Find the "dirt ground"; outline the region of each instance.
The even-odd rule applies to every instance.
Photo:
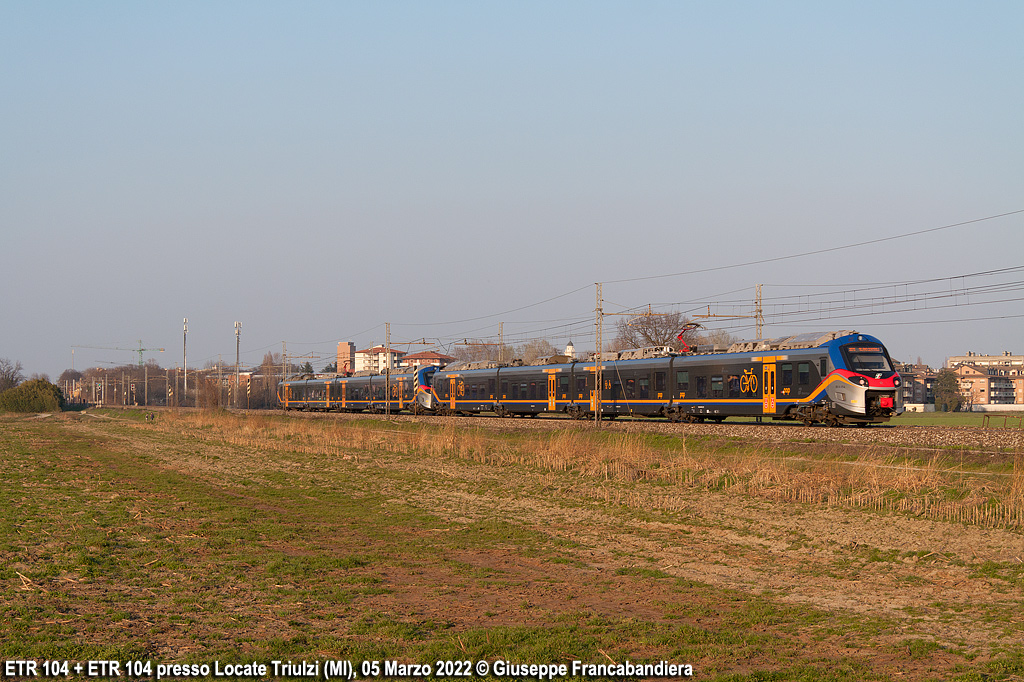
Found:
[[[829,636],[801,627],[785,631],[820,657],[852,657],[867,660],[875,671],[908,679],[940,677],[967,654],[984,661],[1003,645],[1020,646],[1024,638],[1024,588],[1008,568],[1024,562],[1024,537],[1021,533],[849,509],[763,501],[733,492],[688,491],[681,505],[678,490],[533,471],[524,467],[466,466],[444,457],[413,457],[381,452],[335,458],[328,466],[348,470],[395,504],[426,510],[450,524],[447,529],[410,532],[410,543],[431,546],[440,533],[498,518],[559,542],[561,561],[523,551],[514,539],[496,547],[458,548],[442,563],[395,562],[378,571],[386,590],[360,598],[362,612],[393,614],[396,619],[433,620],[449,624],[453,631],[480,627],[546,625],[581,613],[653,621],[673,620],[712,630],[725,626],[730,610],[747,596],[821,610],[833,620]],[[211,445],[200,448],[150,447],[145,454],[158,466],[223,486],[226,494],[239,496],[231,481],[255,471],[277,471],[301,480],[314,474],[280,457]],[[130,435],[116,435],[88,415],[63,419],[64,427],[82,436],[112,439],[113,446],[138,451],[139,441]],[[336,530],[331,540],[340,550],[372,551],[377,540]],[[923,661],[900,652],[901,643],[919,639],[935,643],[941,649]],[[250,627],[254,638],[288,631],[287,618],[275,624],[262,619]],[[679,582],[657,578],[663,575],[715,588],[686,592],[687,608],[681,612]],[[895,430],[820,429],[858,439],[863,432],[888,438]],[[248,602],[240,593],[231,606],[243,614],[269,608]],[[985,435],[966,434],[977,447],[1007,447],[1004,438],[990,443]],[[168,653],[189,646],[182,639],[154,643]],[[695,425],[685,428],[719,435],[729,426]],[[921,446],[941,442],[948,434],[913,438]],[[734,662],[731,670],[757,669],[758,661]],[[742,434],[770,437],[766,430],[735,427]],[[515,420],[534,429],[539,420]],[[764,631],[778,629],[778,623],[764,622]],[[158,422],[137,429],[166,429]],[[735,596],[724,603],[718,590]],[[878,630],[864,625],[878,618]],[[840,635],[850,622],[860,624]]]

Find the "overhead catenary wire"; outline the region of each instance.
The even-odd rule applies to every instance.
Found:
[[[1013,266],[952,276],[908,280],[899,282],[881,282],[850,284],[770,284],[771,287],[802,287],[823,289],[817,293],[768,296],[763,299],[769,324],[802,324],[818,320],[836,320],[864,315],[854,312],[874,305],[877,315],[913,312],[905,307],[914,302],[923,305],[942,298],[971,295],[971,305],[1010,302],[1018,299],[976,300],[1005,291],[1014,291],[1024,286],[1024,280],[958,288],[948,292],[931,291],[896,293],[869,301],[863,299],[865,294],[894,287],[913,287],[977,277],[991,277],[1024,270],[1024,266]],[[1024,208],[969,220],[841,245],[743,262],[678,272],[605,280],[606,284],[647,281],[717,271],[723,271],[841,251],[978,224],[1024,213]],[[578,340],[587,340],[590,336],[584,325],[591,316],[581,315],[563,318],[527,321],[519,320],[502,320],[511,333],[505,335],[513,341],[535,335],[571,335]],[[453,320],[392,324],[405,329],[462,324],[505,317],[563,299],[589,289],[592,285],[588,284],[540,300],[493,313]],[[695,297],[677,303],[645,304],[662,310],[673,306],[690,305],[689,309],[680,312],[685,315],[714,306],[732,305],[739,307],[752,305],[747,299],[725,300],[721,298],[750,288],[742,287],[704,297]],[[437,348],[448,347],[457,340],[470,337],[484,339],[494,338],[494,333],[477,336],[489,328],[481,326],[455,333],[447,331],[435,339]],[[315,346],[356,338],[383,326],[381,322],[355,334],[349,334],[330,340],[308,342],[290,341],[294,345]],[[247,357],[277,345],[244,350]],[[730,325],[719,327],[724,330],[747,329],[751,325]],[[929,305],[922,310],[934,311],[957,306]],[[800,301],[818,310],[799,310]],[[641,307],[618,304],[623,311]],[[879,311],[878,307],[899,308]],[[794,309],[779,308],[791,304]],[[928,321],[941,324],[945,320]]]
[[[1024,209],[1020,209],[1003,213],[937,227],[925,229],[844,245],[819,249],[798,253],[744,262],[665,274],[644,276],[614,280],[606,280],[604,284],[643,281],[711,272],[777,262],[871,245],[970,225],[1024,213]]]

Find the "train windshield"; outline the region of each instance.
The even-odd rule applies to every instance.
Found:
[[[892,372],[893,370],[888,357],[882,345],[861,343],[847,345],[842,349],[848,364],[849,371],[865,374],[884,372]]]

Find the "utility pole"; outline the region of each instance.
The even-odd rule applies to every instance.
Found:
[[[236,352],[235,375],[235,389],[234,393],[235,401],[235,407],[238,407],[239,380],[240,376],[239,368],[240,358],[240,331],[243,324],[239,321],[235,321],[234,324],[236,339]]]
[[[762,303],[762,284],[756,284],[755,312],[756,332],[758,339],[762,339],[763,335],[764,317]]]
[[[499,357],[498,359],[499,363],[503,363],[503,352],[504,348],[503,335],[503,322],[499,322],[499,329],[498,333],[499,339]]]
[[[600,425],[602,406],[602,389],[603,377],[602,373],[603,345],[603,306],[602,283],[598,282],[596,285],[596,307],[595,311],[596,319],[596,340],[597,350],[595,368],[595,399],[596,401],[594,413],[596,426]]]
[[[764,319],[762,303],[762,284],[756,284],[755,297],[755,315],[734,315],[712,314],[710,311],[710,305],[708,305],[708,313],[700,315],[693,315],[693,319],[708,319],[712,318],[735,319],[755,319],[756,335],[757,339],[762,339],[764,323]]]
[[[187,340],[188,322],[187,318],[184,318],[183,331],[183,362],[184,384],[182,406],[186,406],[187,402]]]
[[[385,396],[385,412],[388,419],[390,418],[391,385],[390,383],[391,363],[390,332],[390,323],[385,323],[386,332],[385,347],[385,383],[386,387]]]

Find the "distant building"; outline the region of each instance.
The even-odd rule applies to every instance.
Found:
[[[376,346],[371,348],[355,352],[355,371],[357,372],[369,370],[381,372],[390,367],[393,370],[398,368],[401,360],[406,354],[405,352],[380,346]]]
[[[948,359],[946,366],[957,373],[961,393],[970,405],[1003,405],[1024,404],[1024,355],[1014,355],[1007,350],[1001,355],[980,355],[970,351],[965,356],[953,356]]]
[[[431,365],[441,367],[453,362],[456,358],[432,351],[424,351],[418,353],[407,355],[402,358],[402,365],[406,367],[427,366]]]
[[[948,357],[946,364],[946,368],[955,369],[958,364],[970,364],[985,368],[993,368],[1001,370],[1024,370],[1024,355],[1014,355],[1009,351],[1005,351],[1000,355],[981,355],[968,350],[967,355]]]
[[[571,340],[570,339],[564,350],[564,355],[570,358],[575,358],[575,349],[573,344]]]
[[[1019,370],[1013,375],[1004,374],[1005,370],[1000,370],[990,367],[982,367],[972,364],[960,364],[955,368],[961,393],[970,405],[1009,405],[1024,402],[1022,388],[1024,388],[1024,379]]]
[[[900,374],[903,404],[934,404],[934,384],[938,375],[929,365],[903,363],[895,362],[897,372]]]
[[[337,349],[337,359],[336,372],[343,375],[352,374],[355,370],[355,346],[353,342],[339,342]]]

